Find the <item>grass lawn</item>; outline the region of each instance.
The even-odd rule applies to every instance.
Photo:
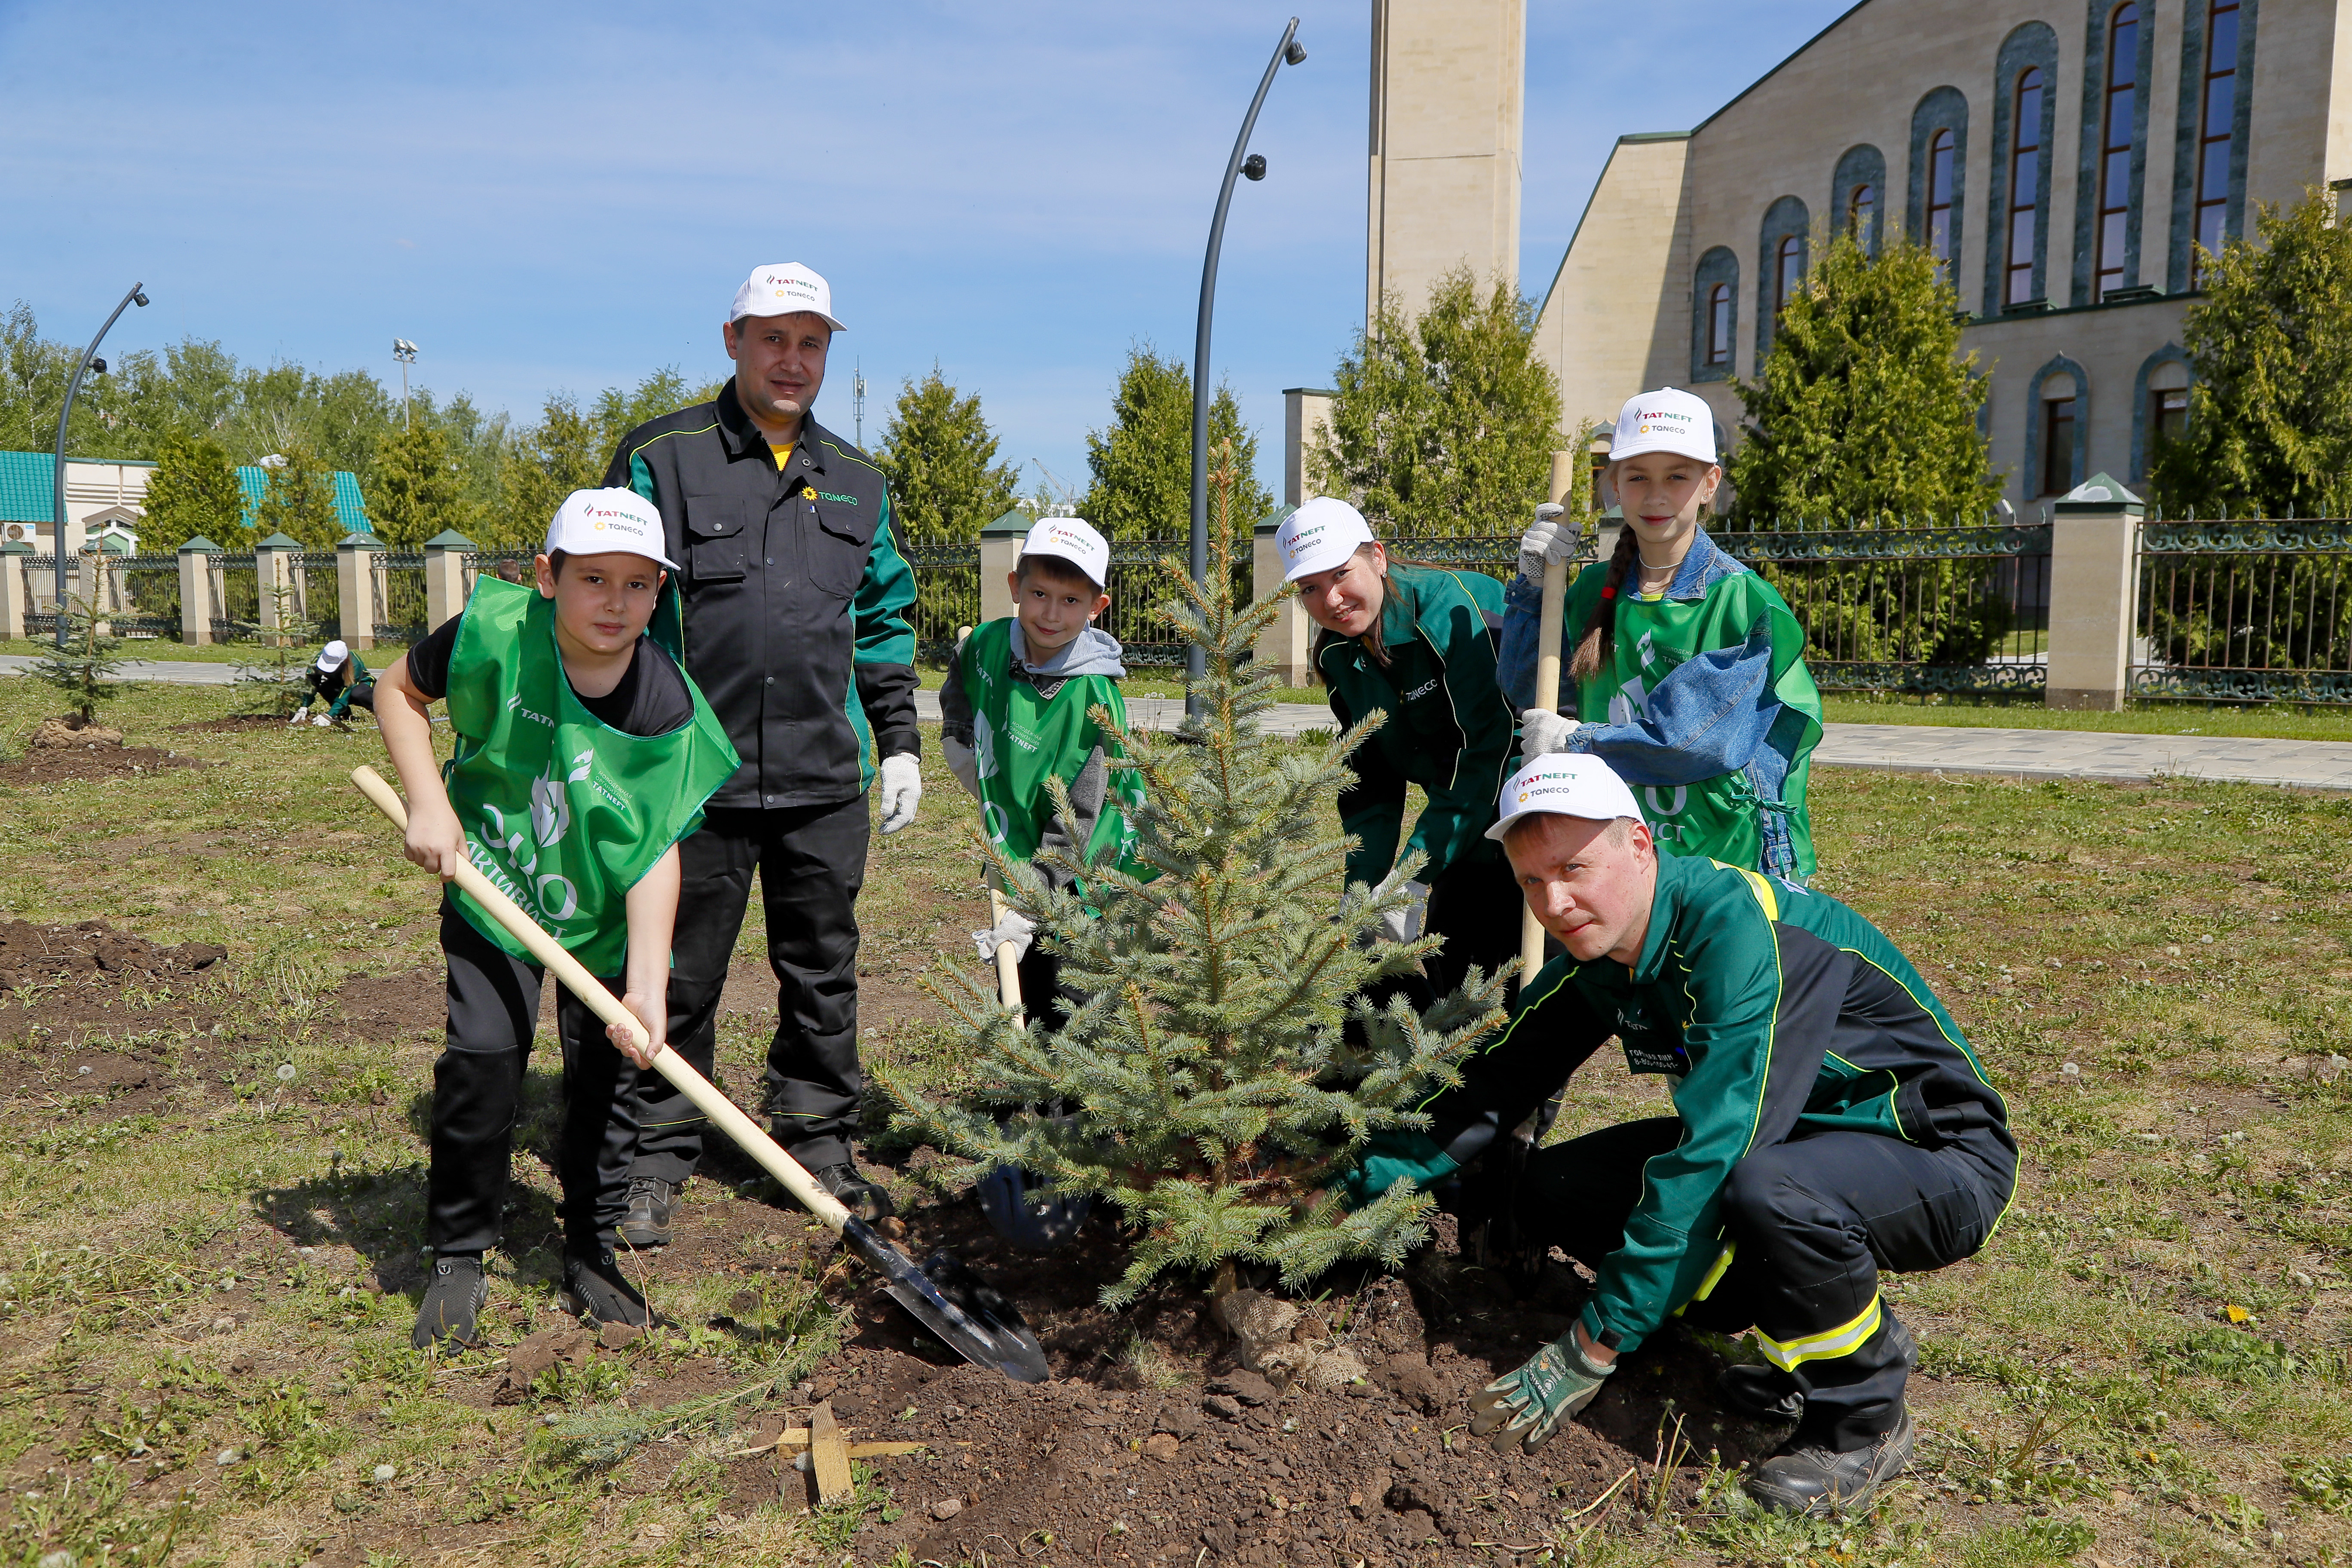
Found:
[[[298,1564],[839,1563],[861,1521],[914,1506],[877,1466],[853,1505],[814,1517],[780,1500],[776,1470],[735,1458],[736,1434],[818,1366],[844,1326],[808,1271],[768,1267],[805,1227],[754,1188],[699,1181],[688,1191],[688,1244],[649,1265],[654,1299],[681,1327],[509,1384],[500,1359],[551,1325],[553,1063],[535,1061],[505,1254],[495,1255],[488,1349],[437,1362],[406,1349],[420,1271],[423,1109],[440,1035],[432,889],[344,782],[352,765],[382,761],[373,733],[219,728],[229,691],[145,686],[113,705],[131,741],[200,760],[120,778],[41,782],[0,760],[0,923],[100,921],[161,943],[218,942],[229,962],[168,983],[24,983],[0,995],[0,1189],[10,1244],[0,1276],[0,1555],[30,1565]],[[2236,785],[1974,783],[1822,769],[1812,788],[1824,887],[1881,923],[1941,988],[2009,1098],[2027,1154],[2019,1198],[1979,1260],[1889,1286],[1922,1343],[1919,1459],[1872,1518],[1834,1525],[1773,1524],[1734,1509],[1718,1477],[1692,1501],[1538,1544],[1608,1563],[2095,1564],[2342,1561],[2352,1543],[2352,1081],[2336,1056],[2352,1056],[2352,801]],[[862,910],[865,1049],[943,1081],[959,1070],[952,1038],[914,982],[942,957],[967,962],[982,910],[960,797],[933,761],[922,818],[876,848]],[[1657,1085],[1598,1059],[1577,1082],[1564,1132],[1657,1110]],[[756,1088],[765,975],[740,972],[721,1032],[720,1076],[742,1100]],[[1117,1542],[1028,1541],[989,1561],[1114,1562]],[[50,708],[44,688],[0,680],[0,734],[23,734]],[[756,911],[738,954],[760,951]]]
[[[2062,730],[2148,734],[2271,737],[2293,740],[2352,741],[2352,708],[2281,704],[2253,705],[2142,701],[2121,712],[2089,712],[2050,710],[2039,700],[1969,696],[1922,696],[1824,693],[1824,717],[1829,722]]]

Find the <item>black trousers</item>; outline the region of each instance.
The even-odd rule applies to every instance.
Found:
[[[862,795],[838,804],[773,809],[718,809],[681,845],[681,886],[668,998],[670,1046],[706,1077],[713,1070],[717,1011],[756,871],[763,901],[770,966],[778,984],[778,1022],[767,1053],[762,1091],[772,1136],[810,1169],[847,1161],[864,1083],[857,1053],[856,899],[862,887],[870,836],[866,802]],[[636,1080],[633,1117],[638,1138],[631,1175],[683,1184],[701,1157],[705,1122],[687,1100],[655,1072]]]
[[[1730,1335],[1753,1328],[1767,1356],[1806,1401],[1798,1439],[1843,1452],[1863,1447],[1897,1424],[1908,1373],[1907,1339],[1879,1294],[1879,1271],[1924,1272],[1971,1257],[1989,1237],[2014,1184],[2013,1159],[1990,1137],[1928,1151],[1882,1135],[1829,1131],[1755,1151],[1735,1167],[1722,1194],[1722,1215],[1732,1261],[1709,1291],[1685,1308],[1686,1321]],[[1644,1163],[1679,1144],[1684,1124],[1669,1116],[1614,1126],[1534,1153],[1519,1187],[1515,1215],[1526,1232],[1594,1268],[1622,1244],[1625,1223],[1643,1194]]]
[[[514,958],[485,938],[455,909],[444,903],[440,931],[447,965],[446,1048],[436,1065],[427,1186],[427,1242],[436,1253],[482,1252],[499,1243],[516,1122],[545,977],[540,966]],[[628,1114],[636,1069],[608,1039],[604,1022],[560,984],[557,1007],[564,1114],[557,1157],[567,1250],[585,1252],[616,1244],[636,1130]]]
[[[1524,900],[1508,862],[1497,845],[1485,845],[1480,851],[1465,854],[1431,884],[1424,931],[1445,938],[1442,951],[1423,963],[1432,1001],[1458,988],[1472,965],[1490,972],[1500,967],[1515,972],[1520,952]],[[1506,998],[1516,995],[1517,981],[1514,977]]]

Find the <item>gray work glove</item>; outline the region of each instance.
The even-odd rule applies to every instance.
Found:
[[[911,752],[901,752],[882,759],[879,782],[881,815],[880,830],[885,835],[894,834],[913,822],[922,793],[919,756]]]
[[[1383,940],[1395,942],[1409,942],[1418,939],[1424,930],[1429,887],[1419,880],[1410,880],[1402,888],[1410,900],[1404,909],[1389,911],[1381,917],[1379,933]]]
[[[1536,508],[1535,521],[1523,535],[1519,546],[1519,572],[1530,581],[1539,584],[1545,580],[1547,563],[1569,561],[1580,538],[1580,531],[1560,522],[1566,509],[1559,503],[1545,502]]]
[[[1549,710],[1530,709],[1521,714],[1522,757],[1529,761],[1540,755],[1568,751],[1568,739],[1580,727],[1579,722]]]
[[[975,751],[972,746],[952,737],[942,736],[940,745],[943,760],[950,773],[964,789],[977,800],[982,793]]]
[[[1011,945],[1015,963],[1024,956],[1032,942],[1035,923],[1017,911],[1006,909],[997,927],[971,933],[981,958],[984,963],[993,963],[1001,947]]]
[[[1568,1335],[1546,1346],[1519,1369],[1489,1384],[1472,1401],[1472,1434],[1486,1439],[1498,1453],[1521,1446],[1532,1452],[1553,1436],[1559,1426],[1589,1405],[1616,1363],[1604,1365],[1590,1361],[1576,1342],[1573,1328]]]

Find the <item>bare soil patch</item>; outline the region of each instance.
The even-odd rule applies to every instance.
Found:
[[[84,726],[67,719],[47,719],[26,738],[24,756],[0,764],[0,784],[34,784],[95,781],[147,774],[170,767],[201,766],[200,761],[152,747],[125,747],[121,731],[94,724]]]

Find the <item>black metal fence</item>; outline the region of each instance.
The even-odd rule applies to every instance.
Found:
[[[2352,704],[2352,521],[2154,521],[2141,526],[2138,549],[2138,605],[2130,686],[2136,698]]]
[[[1746,530],[1711,534],[1719,547],[1764,576],[1784,596],[1807,634],[1807,665],[1822,689],[1958,692],[2037,692],[2046,686],[2051,526],[1988,524],[1983,526]]]
[[[413,644],[423,639],[426,632],[427,610],[424,573],[425,558],[419,552],[385,552],[375,556],[380,593],[378,606],[382,617],[373,625],[373,634],[378,644]]]

